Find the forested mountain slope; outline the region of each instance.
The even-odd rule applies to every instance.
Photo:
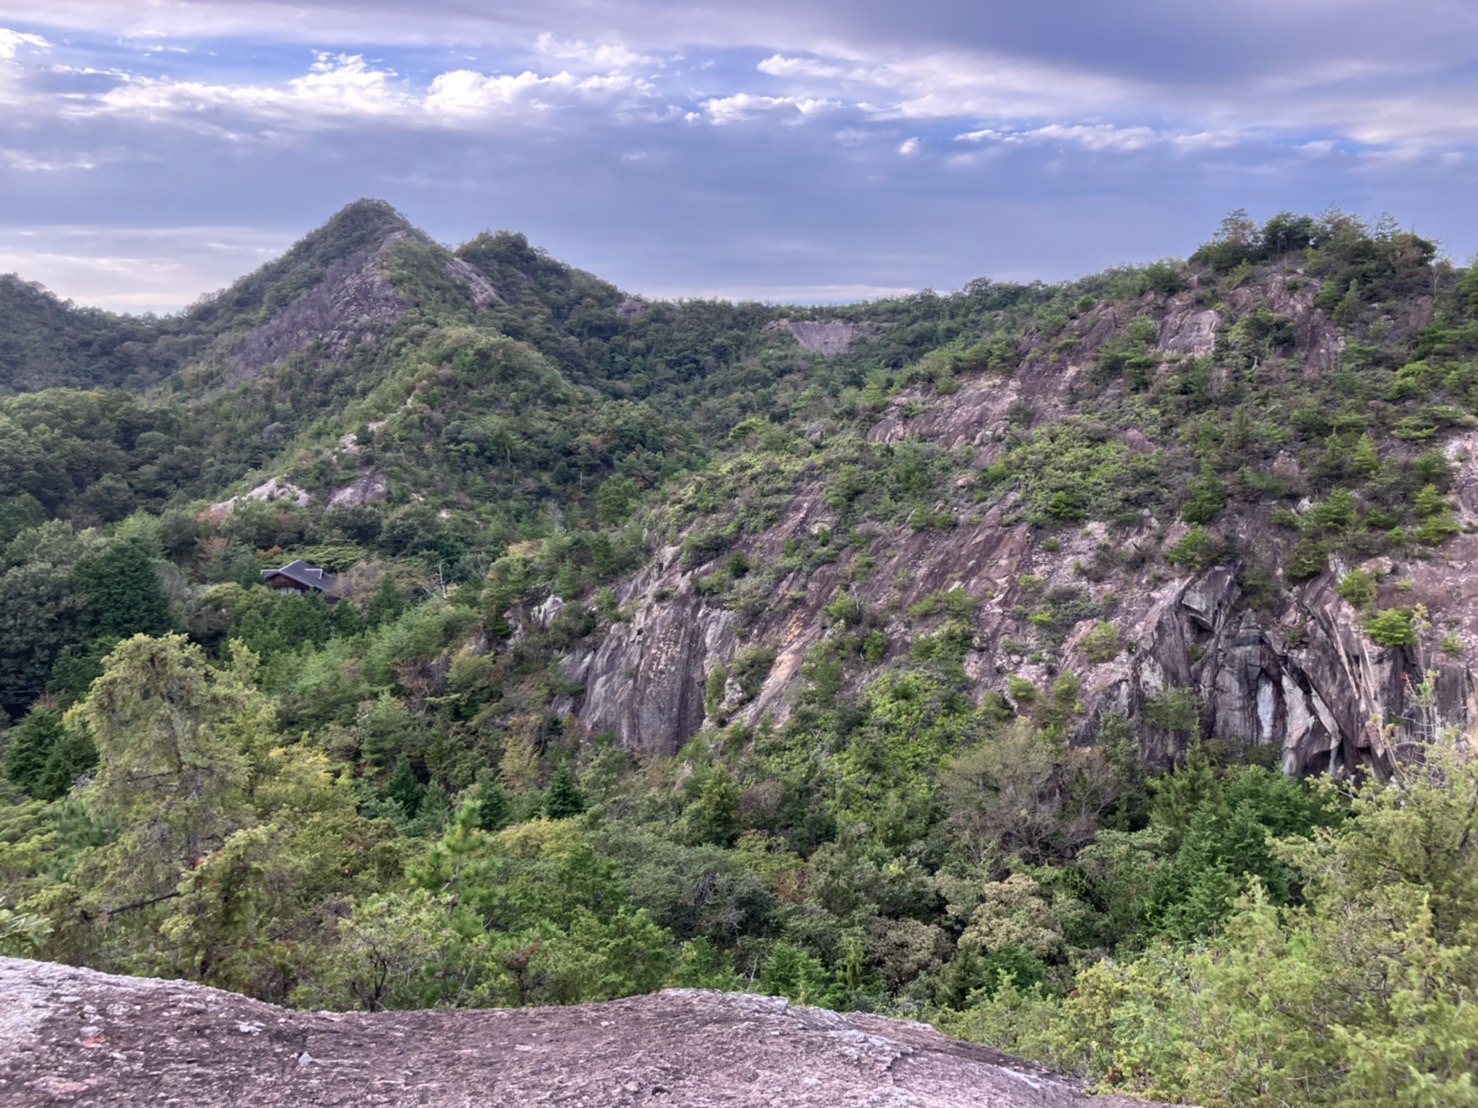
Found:
[[[179,976],[294,1005],[382,1008],[583,1002],[676,986],[758,990],[830,1006],[921,1017],[1111,1086],[1208,1104],[1423,1103],[1471,1092],[1478,978],[1478,770],[1472,758],[1478,601],[1469,584],[1478,511],[1478,280],[1413,233],[1343,215],[1231,218],[1190,257],[1049,286],[975,282],[960,292],[825,309],[639,300],[500,231],[447,250],[380,203],[360,201],[264,270],[173,318],[128,322],[62,308],[30,288],[17,318],[78,337],[64,363],[14,376],[0,407],[0,743],[0,935],[12,949],[110,970]],[[336,573],[332,596],[275,593],[260,574],[298,558]],[[94,335],[135,326],[126,369]]]

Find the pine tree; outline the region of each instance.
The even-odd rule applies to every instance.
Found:
[[[564,819],[579,815],[585,810],[586,801],[577,784],[573,772],[567,767],[562,767],[555,775],[546,794],[544,806],[546,816],[552,820]]]
[[[139,541],[115,541],[99,554],[81,560],[74,569],[74,577],[83,601],[84,626],[91,635],[102,638],[120,638],[139,633],[152,636],[163,635],[170,631],[173,623],[168,600],[151,557]]]
[[[415,818],[420,808],[424,790],[411,765],[409,759],[401,757],[387,786],[385,795],[399,804],[409,820]]]
[[[97,779],[87,790],[84,799],[90,811],[125,828],[110,851],[112,867],[109,877],[121,895],[157,896],[176,885],[180,874],[223,843],[228,834],[248,821],[248,753],[273,743],[270,705],[253,689],[247,688],[231,673],[210,668],[201,649],[178,634],[154,639],[141,634],[123,642],[104,662],[104,674],[95,681],[87,698],[67,714],[66,721],[84,723],[95,740],[100,761]]]
[[[495,779],[490,777],[480,782],[476,810],[476,825],[483,830],[491,832],[502,829],[509,821],[510,800],[506,789]]]
[[[397,619],[406,609],[407,605],[405,599],[391,576],[387,574],[382,579],[379,587],[369,602],[365,616],[367,624],[372,628]]]
[[[67,794],[80,778],[96,767],[98,760],[97,748],[85,733],[64,728],[58,739],[53,745],[37,779],[32,794],[39,799],[50,801],[59,799]]]

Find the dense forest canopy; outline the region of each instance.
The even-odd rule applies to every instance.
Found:
[[[837,308],[639,300],[500,231],[448,251],[379,202],[359,201],[268,267],[173,317],[135,319],[75,308],[15,277],[0,282],[0,942],[5,950],[125,972],[183,977],[298,1006],[367,1008],[576,1003],[683,985],[776,993],[809,1003],[916,1017],[1125,1091],[1209,1105],[1478,1103],[1478,775],[1465,701],[1477,618],[1460,586],[1474,517],[1464,497],[1478,400],[1478,270],[1457,268],[1419,235],[1345,214],[1232,216],[1185,262],[1169,260],[1056,285],[995,283]],[[663,612],[691,632],[661,665],[687,674],[663,742],[595,723],[652,684]],[[1321,650],[1380,687],[1359,742],[1317,688]],[[1237,716],[1213,656],[1240,635],[1267,674]],[[298,558],[335,574],[332,594],[272,590],[261,574]],[[1215,592],[1221,606],[1172,624],[1158,598]],[[1299,724],[1313,753],[1267,740]]]

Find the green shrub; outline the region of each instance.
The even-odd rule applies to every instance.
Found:
[[[823,611],[833,625],[854,626],[861,622],[863,614],[862,604],[854,597],[848,593],[839,593],[836,597]]]
[[[1290,581],[1300,581],[1315,577],[1327,568],[1327,551],[1323,543],[1313,536],[1306,536],[1296,543],[1290,552],[1286,575]]]
[[[1096,665],[1114,660],[1121,652],[1121,637],[1119,628],[1115,624],[1105,621],[1099,621],[1096,625],[1082,640],[1082,651],[1085,658]]]
[[[1166,552],[1165,557],[1172,565],[1194,572],[1200,572],[1211,567],[1221,560],[1225,552],[1225,545],[1197,524],[1191,528],[1183,538]]]
[[[704,702],[706,715],[711,719],[717,719],[723,701],[727,684],[727,671],[723,665],[719,664],[709,673],[705,686]]]
[[[1014,675],[1008,678],[1008,691],[1010,698],[1020,704],[1030,704],[1037,700],[1040,694],[1036,686],[1029,680]]]
[[[777,653],[773,647],[759,646],[742,651],[735,656],[733,663],[733,674],[746,700],[751,699],[760,691],[773,666]]]
[[[1369,617],[1362,626],[1368,637],[1383,648],[1415,646],[1418,640],[1411,613],[1403,609],[1384,609]]]
[[[1373,602],[1376,594],[1375,584],[1370,574],[1363,570],[1357,569],[1347,574],[1341,579],[1336,587],[1336,593],[1356,608],[1363,607]]]

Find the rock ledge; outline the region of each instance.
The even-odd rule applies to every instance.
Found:
[[[888,1108],[1089,1108],[1143,1104],[1123,1098],[1086,1096],[1080,1084],[987,1048],[953,1041],[920,1024],[793,1006],[782,999],[686,990],[569,1008],[363,1013],[300,1013],[191,983],[120,977],[48,963],[0,958],[0,1105],[74,1104],[227,1106],[366,1105],[500,1106],[775,1105]]]

